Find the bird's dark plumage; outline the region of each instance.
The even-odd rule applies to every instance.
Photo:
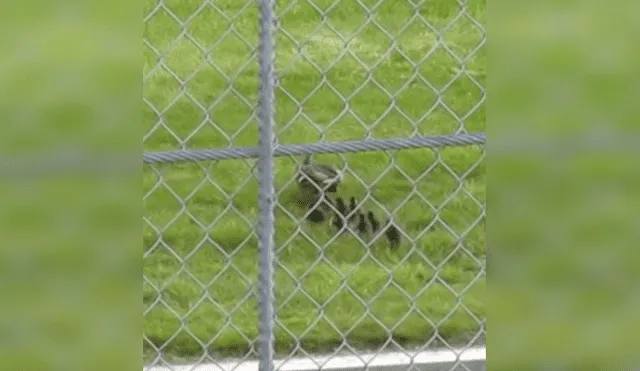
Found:
[[[337,213],[334,213],[332,224],[335,227],[340,231],[344,227],[345,221],[344,217],[345,217],[347,213],[347,209],[343,199],[341,197],[337,197],[336,200],[336,205]]]
[[[400,233],[398,229],[389,221],[387,227],[385,231],[385,235],[388,241],[391,248],[396,248],[399,246],[400,242]]]
[[[335,193],[337,190],[338,183],[333,183],[326,188],[326,192]]]
[[[324,221],[325,219],[325,214],[321,211],[319,207],[315,207],[317,208],[312,209],[308,215],[307,216],[307,220],[308,220],[315,223],[319,223]]]
[[[313,195],[317,195],[321,194],[322,188],[322,187],[316,184],[317,182],[307,175],[305,174],[300,174],[297,179],[299,186],[303,191],[308,192],[308,193]]]

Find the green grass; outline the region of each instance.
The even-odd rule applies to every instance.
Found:
[[[406,239],[397,251],[389,251],[382,242],[366,247],[349,235],[333,240],[328,226],[298,222],[305,212],[296,202],[296,186],[290,182],[297,166],[293,158],[278,158],[275,163],[279,207],[276,212],[276,306],[277,312],[276,351],[289,354],[298,350],[329,351],[345,340],[353,347],[379,348],[390,338],[406,346],[426,343],[436,333],[450,343],[464,343],[477,333],[486,311],[484,270],[485,224],[481,205],[485,203],[485,170],[482,147],[456,147],[439,151],[419,150],[317,156],[315,160],[350,169],[340,193],[366,200],[366,207],[383,216],[386,209],[416,246]],[[277,62],[280,85],[276,95],[276,125],[280,143],[303,143],[455,133],[461,124],[443,105],[463,119],[466,131],[485,131],[484,105],[469,114],[481,101],[482,91],[466,76],[459,77],[442,92],[442,105],[430,110],[439,98],[419,77],[426,79],[435,89],[442,89],[458,74],[461,64],[441,46],[424,58],[437,42],[437,34],[413,16],[418,13],[440,31],[460,12],[454,0],[429,1],[415,8],[407,1],[386,0],[374,11],[377,27],[355,1],[342,1],[330,8],[331,0],[315,0],[318,9],[326,9],[327,24],[322,25],[320,14],[305,1],[279,1],[280,27],[287,31],[277,33]],[[241,356],[254,349],[258,331],[256,289],[258,267],[257,240],[252,231],[257,220],[257,181],[251,176],[254,160],[231,160],[214,163],[168,165],[144,169],[145,216],[161,233],[160,239],[171,251],[158,244],[158,232],[144,223],[145,336],[169,358],[194,358],[203,354],[202,343],[213,353]],[[257,100],[258,65],[251,55],[258,38],[257,7],[237,0],[212,0],[225,17],[233,20],[233,33],[228,33],[229,21],[209,5],[193,17],[202,0],[164,0],[163,5],[184,22],[191,39],[180,36],[180,24],[161,8],[145,24],[144,38],[160,52],[166,68],[157,69],[158,57],[150,48],[144,47],[145,98],[160,113],[167,128],[159,127],[145,138],[145,151],[170,150],[203,148],[256,145],[258,126],[253,110]],[[485,87],[486,61],[484,47],[471,55],[481,42],[482,32],[464,16],[443,32],[444,44],[461,58],[465,58],[468,74]],[[485,24],[485,3],[471,0],[467,12],[479,22]],[[144,130],[150,133],[159,118],[153,108],[144,105]],[[455,250],[457,239],[453,233],[460,235],[464,250]],[[147,358],[155,352],[147,341],[144,346]],[[393,41],[378,26],[394,38],[397,50],[387,52]],[[147,0],[145,15],[157,5]],[[339,35],[349,40],[347,55]],[[211,52],[207,57],[192,40]],[[187,82],[183,89],[177,77]],[[435,212],[424,200],[440,210]]]

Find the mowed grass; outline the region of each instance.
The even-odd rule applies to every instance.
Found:
[[[357,348],[382,348],[391,340],[403,346],[420,346],[437,336],[436,342],[466,343],[482,329],[485,313],[485,220],[485,169],[482,148],[471,146],[432,150],[317,155],[315,160],[348,169],[339,193],[346,197],[355,196],[383,219],[392,216],[405,235],[401,248],[391,252],[381,240],[366,246],[350,234],[335,238],[327,224],[313,225],[301,220],[306,212],[297,202],[298,192],[293,180],[298,159],[278,158],[275,162],[278,207],[276,211],[276,351],[287,355],[303,351],[331,351],[344,344]],[[385,0],[369,14],[355,1],[314,0],[314,6],[304,1],[278,1],[279,27],[276,52],[279,85],[276,94],[276,124],[279,143],[303,143],[399,137],[484,131],[485,119],[482,88],[485,84],[486,64],[482,30],[465,16],[452,23],[460,11],[456,1],[428,1],[418,6],[399,0]],[[258,329],[257,291],[258,245],[254,231],[258,210],[255,159],[146,166],[143,181],[145,190],[144,263],[144,347],[147,362],[159,349],[165,358],[198,358],[205,353],[239,356],[255,351]],[[151,151],[257,145],[258,127],[255,111],[258,88],[258,65],[254,55],[258,38],[257,3],[232,0],[163,0],[164,8],[150,0],[146,2],[145,40],[156,50],[144,46],[145,151]],[[466,12],[481,24],[485,24],[485,3],[471,0]],[[478,84],[460,72],[463,68]]]

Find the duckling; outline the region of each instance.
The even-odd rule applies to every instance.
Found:
[[[396,226],[391,223],[391,219],[387,221],[387,226],[385,232],[385,236],[389,242],[389,244],[390,248],[394,249],[398,247],[400,243],[401,238],[400,233]]]
[[[355,209],[356,201],[354,197],[351,197],[350,206],[347,206],[343,198],[339,196],[335,198],[335,202],[331,203],[335,206],[331,210],[331,225],[336,228],[337,232],[341,234],[347,230],[352,228],[356,229],[356,225],[352,222],[356,221],[359,212]]]
[[[358,231],[362,238],[366,240],[371,241],[376,237],[377,237],[377,233],[380,229],[380,223],[372,210],[365,213],[359,213]]]
[[[358,233],[362,236],[360,237],[366,238],[367,234],[368,227],[367,224],[367,220],[362,212],[358,211],[358,222],[357,227]]]
[[[344,201],[341,197],[336,197],[336,205],[337,213],[333,212],[332,224],[340,233],[344,232],[345,218],[348,211],[346,205]]]
[[[347,210],[348,212],[347,207],[344,201],[341,197],[337,197],[336,200],[336,207],[338,211],[343,217],[346,216]]]
[[[342,173],[329,165],[311,163],[311,155],[306,155],[298,171],[297,181],[301,189],[315,193],[323,192],[335,193],[339,184],[342,180]]]
[[[368,211],[367,216],[369,223],[371,227],[372,234],[375,235],[378,231],[380,227],[380,224],[375,215],[373,212],[374,211]]]
[[[357,203],[355,197],[351,197],[349,206],[348,211],[350,214],[348,218],[348,222],[351,224],[353,222],[357,215],[356,211]]]

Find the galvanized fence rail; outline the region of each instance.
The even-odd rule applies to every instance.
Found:
[[[478,160],[461,175],[451,171],[437,151],[449,147],[484,146],[486,139],[484,132],[468,132],[464,121],[483,106],[485,97],[484,86],[475,80],[465,63],[484,45],[484,26],[468,12],[468,3],[451,0],[459,9],[459,14],[452,18],[451,24],[463,18],[480,28],[483,34],[480,44],[468,51],[467,57],[458,57],[456,52],[439,38],[433,44],[447,51],[456,61],[458,70],[454,78],[440,89],[435,88],[418,72],[419,64],[425,61],[434,50],[424,50],[424,58],[415,63],[414,81],[434,90],[438,98],[435,104],[451,114],[459,124],[454,132],[438,135],[420,134],[419,126],[435,108],[428,109],[418,123],[398,109],[404,120],[414,125],[413,133],[407,137],[389,138],[376,138],[370,129],[377,124],[373,123],[362,140],[324,140],[325,134],[321,134],[323,139],[315,143],[280,143],[279,133],[291,123],[276,123],[276,90],[283,94],[289,94],[279,81],[286,72],[276,71],[277,52],[274,31],[279,31],[285,37],[295,39],[279,21],[277,14],[292,12],[299,2],[315,9],[322,17],[320,24],[327,25],[326,16],[336,7],[347,2],[366,10],[367,17],[360,29],[373,24],[393,40],[394,36],[376,21],[376,14],[383,3],[401,3],[401,1],[381,0],[376,2],[355,0],[317,1],[284,1],[276,7],[274,0],[248,1],[240,6],[230,1],[216,0],[185,1],[192,6],[193,14],[176,14],[185,12],[179,1],[161,0],[148,7],[144,19],[145,25],[161,14],[179,25],[178,38],[189,40],[201,53],[201,65],[207,64],[222,74],[225,68],[219,67],[209,57],[216,45],[226,37],[233,37],[240,43],[250,44],[237,29],[246,26],[241,15],[256,10],[259,16],[259,40],[249,59],[258,60],[258,90],[250,117],[235,134],[253,122],[258,124],[258,147],[247,147],[234,144],[235,136],[220,130],[216,134],[229,142],[226,147],[190,149],[189,141],[197,132],[208,125],[215,127],[222,118],[212,118],[210,112],[222,98],[214,99],[210,105],[200,102],[190,91],[190,83],[201,67],[192,67],[193,71],[178,73],[165,60],[167,50],[180,47],[180,43],[174,40],[161,48],[152,41],[156,37],[146,29],[142,44],[157,58],[157,65],[146,68],[144,79],[146,85],[158,71],[179,82],[179,93],[163,107],[158,107],[144,92],[143,101],[156,119],[145,135],[145,143],[157,130],[162,130],[179,144],[179,149],[165,150],[167,146],[159,146],[161,150],[147,150],[142,156],[148,172],[157,178],[144,197],[145,201],[157,190],[166,186],[165,174],[167,166],[194,163],[206,174],[188,198],[183,198],[169,187],[165,187],[181,204],[176,216],[169,224],[181,215],[186,215],[195,220],[188,205],[193,195],[206,180],[215,187],[216,171],[204,164],[209,161],[258,159],[257,165],[251,169],[259,172],[253,178],[258,181],[257,212],[254,218],[239,216],[255,227],[251,234],[257,238],[259,272],[256,283],[257,289],[253,292],[259,304],[259,328],[257,339],[258,346],[239,360],[229,360],[222,354],[210,355],[206,350],[218,336],[214,333],[211,340],[199,339],[203,351],[189,365],[175,366],[165,356],[165,346],[162,341],[150,339],[147,333],[143,334],[144,346],[154,351],[146,362],[148,370],[168,368],[201,370],[258,369],[262,371],[283,370],[330,369],[471,369],[476,370],[486,368],[484,359],[471,344],[465,357],[464,348],[457,347],[454,353],[425,353],[424,347],[413,345],[403,350],[407,360],[383,350],[372,353],[349,346],[347,340],[343,340],[340,350],[355,354],[355,359],[348,359],[335,351],[321,360],[297,346],[297,350],[308,356],[293,361],[292,355],[277,358],[274,351],[274,335],[279,324],[274,291],[274,272],[279,269],[287,270],[278,260],[276,251],[284,247],[274,245],[277,209],[290,216],[279,204],[282,193],[274,183],[275,159],[279,157],[318,154],[336,154],[344,160],[343,154],[378,151],[399,151],[411,149],[430,149],[436,154],[434,163],[441,165],[451,173],[458,184],[454,193],[462,193],[481,207],[481,213],[464,234],[456,233],[445,225],[456,238],[451,249],[465,251],[464,240],[466,234],[484,220],[485,205],[463,188],[464,178],[478,167]],[[198,249],[205,249],[203,241],[185,257],[173,251],[176,240],[170,241],[162,236],[165,229],[155,225],[152,217],[144,215],[145,224],[155,235],[145,247],[145,265],[153,254],[162,249],[172,253],[182,266],[170,274],[166,282],[171,282],[171,277],[185,273],[203,288],[203,296],[189,303],[189,314],[211,297],[206,292],[223,271],[215,273],[210,283],[203,283],[193,274],[189,273],[188,261]],[[460,77],[467,78],[481,90],[480,98],[465,115],[457,115],[440,96]],[[205,119],[189,133],[178,133],[183,129],[174,127],[164,116],[178,100],[185,97],[193,105],[202,110]],[[218,13],[220,21],[228,23],[229,29],[218,34],[219,40],[210,40],[211,46],[207,48],[191,35],[189,26],[201,12]],[[163,297],[164,287],[145,274],[144,281],[156,293],[145,307],[145,317],[161,304],[181,321],[179,330],[196,338],[187,325],[186,316],[172,310]],[[233,85],[234,76],[224,76],[228,85],[220,95],[231,94],[251,105],[252,100],[244,97]],[[422,16],[416,1],[416,11],[406,22],[421,22],[436,35],[448,27],[437,30]],[[307,119],[309,128],[322,128],[303,113],[304,101],[292,99],[300,108],[295,117]],[[474,282],[485,277],[484,259],[472,257],[479,264]],[[227,262],[217,262],[221,270],[234,269],[234,253],[229,253]],[[439,284],[453,290],[445,281],[438,281],[438,264],[431,264],[437,270],[429,285]],[[416,238],[409,237],[410,249],[416,250],[417,239],[427,233],[430,224]],[[478,318],[480,330],[473,337],[474,341],[484,336],[484,318]],[[349,55],[358,60],[349,50],[351,44],[346,39],[340,56]],[[203,231],[221,220],[217,218],[210,224],[196,222]],[[436,220],[443,206],[434,206],[422,198],[434,211]],[[425,173],[415,180],[413,187],[436,165],[425,167]],[[233,203],[226,199],[228,205],[223,211],[233,210],[239,213]],[[384,89],[371,74],[367,82]],[[346,165],[343,175],[359,176]],[[227,319],[224,326],[236,328],[231,320]],[[394,42],[389,50],[381,51],[386,57],[394,48]],[[398,92],[389,94],[393,105]],[[326,247],[310,241],[320,251]],[[346,102],[350,97],[337,93]],[[443,201],[443,205],[452,200],[452,195]],[[237,193],[227,195],[229,199],[237,197]],[[175,341],[175,337],[170,336],[165,342]],[[299,227],[295,233],[306,235]],[[405,201],[394,209],[397,210],[409,201]],[[352,362],[340,366],[335,362]],[[339,119],[334,119],[325,128],[329,127]],[[398,286],[390,280],[387,286]],[[396,166],[392,156],[390,167]],[[373,63],[373,70],[381,64]],[[479,161],[485,157],[483,149]],[[309,263],[314,267],[319,260]],[[235,7],[236,13],[227,9]],[[371,198],[371,188],[366,197]],[[239,246],[246,245],[247,238]],[[407,237],[404,231],[400,231],[402,236]],[[389,278],[394,274],[389,269]]]

